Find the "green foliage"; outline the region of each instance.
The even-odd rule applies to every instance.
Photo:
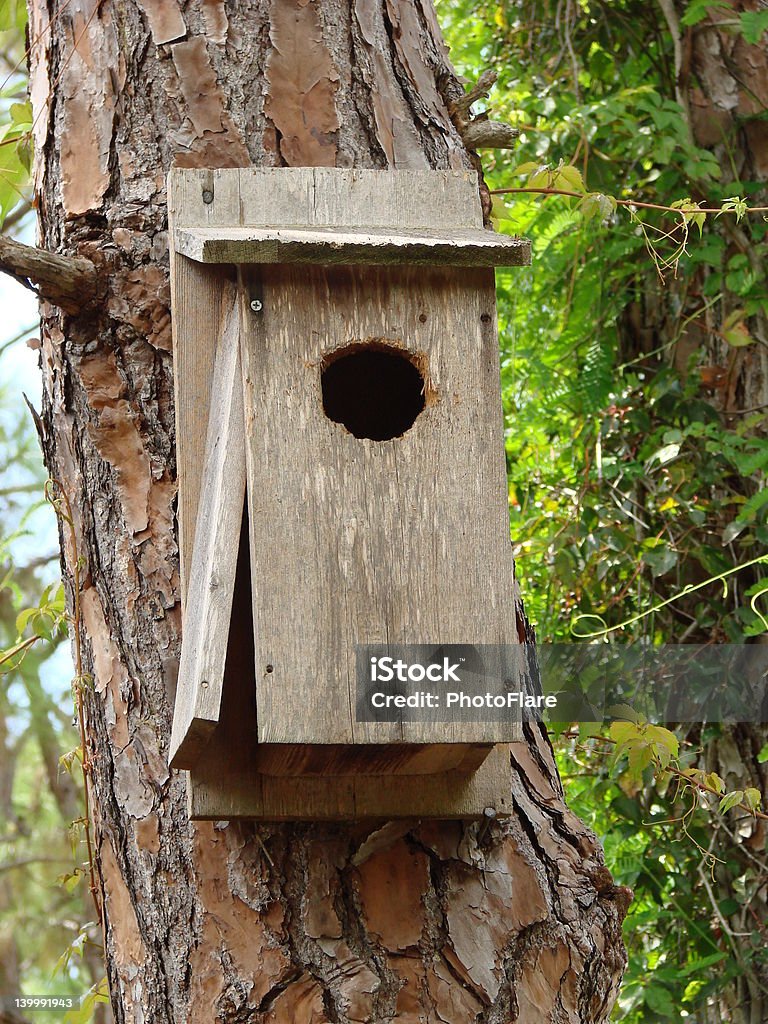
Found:
[[[761,41],[763,36],[768,30],[768,10],[761,10],[757,11],[744,11],[739,14],[739,22],[741,31],[745,39],[748,43],[758,45]]]
[[[547,4],[532,5],[525,19],[515,5],[454,3],[440,6],[460,69],[473,79],[491,62],[500,73],[493,111],[522,128],[515,160],[497,153],[484,160],[492,186],[558,187],[584,195],[582,199],[508,197],[496,210],[502,229],[527,235],[534,241],[534,268],[499,274],[503,386],[506,410],[511,525],[527,607],[542,639],[567,639],[578,615],[597,614],[611,626],[651,607],[692,583],[758,557],[768,538],[763,409],[745,419],[722,417],[715,402],[730,374],[727,350],[754,347],[749,317],[768,313],[768,289],[752,267],[768,255],[765,223],[753,219],[745,228],[754,247],[750,256],[731,247],[721,218],[705,217],[696,194],[740,216],[755,184],[726,178],[713,153],[694,144],[670,76],[671,44],[654,8],[628,2],[612,5],[609,18],[599,5],[583,5],[569,32],[579,70],[562,57],[563,38],[546,19]],[[658,639],[680,636],[680,623],[698,622],[692,639],[718,638],[739,641],[766,628],[750,590],[758,579],[755,570],[738,575],[726,595],[716,583],[691,600],[642,621],[622,636]],[[647,244],[656,252],[660,269],[678,266],[675,295],[701,290],[701,299],[668,322],[666,285],[648,274]],[[701,346],[671,367],[669,357],[684,347],[691,329],[727,343],[718,365]],[[680,217],[633,212],[634,229],[614,203],[637,197],[680,210]],[[654,339],[642,323],[649,313],[665,319],[665,338]],[[688,20],[708,16],[713,4],[693,3],[688,10]],[[690,244],[688,226],[702,239]]]
[[[27,201],[32,151],[32,109],[26,94],[26,59],[24,51],[24,31],[26,24],[26,5],[20,0],[1,0],[0,5],[0,50],[4,58],[0,62],[0,229],[7,215],[17,206]]]
[[[492,101],[498,113],[521,128],[516,154],[486,153],[484,163],[491,186],[565,190],[572,197],[495,197],[494,218],[501,229],[533,238],[535,266],[498,274],[511,527],[526,604],[542,639],[570,639],[577,624],[596,623],[634,639],[742,642],[768,632],[768,575],[760,564],[768,538],[768,460],[764,408],[738,416],[723,411],[743,362],[760,345],[754,325],[768,314],[764,267],[768,253],[768,224],[746,214],[761,184],[736,178],[733,138],[723,138],[724,159],[695,142],[675,89],[673,45],[658,6],[633,0],[604,3],[555,4],[440,0],[439,8],[459,69],[474,79],[491,63],[501,74]],[[738,785],[701,762],[732,735],[716,726],[695,735],[635,720],[613,724],[614,754],[606,759],[586,724],[574,735],[564,726],[557,753],[572,808],[601,836],[615,881],[636,889],[625,931],[631,959],[615,1018],[629,1023],[697,1020],[743,978],[751,984],[767,968],[764,934],[751,909],[765,878],[763,850],[741,856],[737,831],[761,812],[760,791],[745,781]],[[27,641],[58,639],[65,624],[62,594],[16,554],[30,523],[29,496],[42,482],[32,463],[30,430],[0,417],[0,451],[7,453],[14,486],[0,509],[6,534],[0,541],[0,647],[19,648],[6,662],[0,717],[13,758],[10,808],[4,809],[2,869],[14,872],[13,902],[0,896],[0,931],[23,947],[29,991],[46,991],[54,961],[68,991],[92,987],[69,1023],[88,1020],[107,990],[86,962],[93,927],[72,925],[83,917],[83,819],[68,824],[48,772],[43,737],[52,729],[57,753],[72,748],[72,731],[56,707],[61,698],[40,688],[41,648]],[[0,93],[0,224],[23,201],[27,188],[32,120],[23,85],[22,1],[0,2],[0,34],[11,65]],[[764,10],[735,13],[729,2],[691,0],[681,20],[687,30],[721,19],[747,44],[763,43],[768,17]],[[60,755],[60,778],[81,778],[82,748]],[[638,199],[673,208],[673,215],[633,205]],[[736,223],[745,241],[735,246],[729,224]],[[755,759],[768,761],[768,744]]]
[[[57,875],[82,873],[84,848],[79,840],[73,849],[69,833],[72,818],[81,816],[81,775],[71,779],[57,764],[59,753],[74,744],[68,677],[72,672],[58,646],[65,628],[63,593],[58,577],[55,518],[43,496],[46,477],[32,423],[22,403],[15,404],[6,389],[0,385],[0,577],[0,829],[0,942],[6,958],[4,981],[29,994],[55,993],[77,997],[92,985],[92,949],[86,961],[72,961],[53,983],[52,972],[62,950],[78,935],[88,886],[56,885]],[[0,346],[0,370],[5,378],[28,331]]]
[[[746,208],[761,204],[761,184],[736,177],[739,136],[724,134],[717,152],[697,145],[676,91],[674,46],[659,5],[635,2],[560,4],[443,0],[437,4],[457,67],[472,82],[490,65],[500,76],[490,99],[492,114],[521,129],[515,154],[483,153],[484,170],[491,189],[558,188],[574,197],[506,194],[493,204],[497,228],[533,239],[533,267],[497,273],[511,529],[522,591],[540,640],[568,641],[575,633],[620,628],[610,638],[651,642],[745,642],[768,632],[768,514],[766,409],[742,402],[744,365],[761,362],[768,294],[764,271],[768,254],[768,224]],[[759,989],[768,967],[759,918],[765,850],[742,848],[739,832],[758,809],[756,784],[719,770],[718,751],[735,747],[728,727],[666,728],[618,722],[618,756],[603,758],[588,726],[561,729],[557,749],[569,803],[600,835],[615,880],[636,890],[625,928],[630,961],[615,1018],[628,1024],[733,1018],[745,985]],[[683,27],[729,19],[728,31],[754,44],[766,12],[736,17],[730,3],[694,0],[684,10]]]
[[[73,1010],[66,1013],[64,1019],[64,1024],[88,1024],[92,1019],[98,1004],[109,1004],[109,991],[107,979],[105,975],[87,991],[78,1010]]]
[[[703,1019],[700,1009],[746,974],[753,978],[766,964],[766,950],[750,908],[761,883],[760,871],[743,870],[738,860],[728,855],[718,867],[723,877],[716,888],[707,852],[712,848],[712,815],[744,815],[736,807],[747,794],[735,792],[721,800],[705,792],[700,801],[691,787],[683,787],[661,766],[668,756],[683,767],[693,752],[681,748],[673,755],[677,739],[668,729],[653,734],[636,723],[615,723],[611,731],[627,745],[619,756],[601,757],[602,740],[572,738],[559,744],[558,759],[572,809],[602,837],[607,864],[617,884],[629,886],[636,892],[625,925],[629,961],[614,1018],[632,1024]],[[731,946],[720,925],[721,918],[738,921],[749,939],[745,949]],[[639,778],[626,756],[636,745],[651,755]],[[724,781],[714,774],[702,780],[712,790],[724,789]],[[729,893],[718,899],[717,891]]]

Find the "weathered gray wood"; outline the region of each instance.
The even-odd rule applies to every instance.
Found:
[[[193,770],[188,805],[191,818],[221,820],[247,818],[271,821],[290,820],[347,820],[412,818],[469,819],[482,817],[486,808],[493,807],[499,818],[511,814],[511,775],[508,745],[501,744],[493,747],[490,755],[476,771],[409,776],[388,774],[379,776],[359,775],[289,778],[267,777],[247,768],[231,771],[225,760],[218,763],[217,769],[200,766]]]
[[[188,807],[191,818],[221,820],[247,818],[270,821],[285,820],[346,820],[408,817],[480,819],[487,807],[493,807],[500,818],[511,813],[511,769],[508,745],[495,745],[479,766],[464,766],[464,770],[424,774],[392,773],[388,766],[386,774],[315,774],[298,777],[278,777],[258,771],[262,747],[256,743],[256,716],[248,677],[250,645],[240,630],[250,631],[250,622],[241,614],[236,622],[228,670],[221,721],[190,774]]]
[[[173,244],[170,248],[174,386],[176,438],[183,439],[177,446],[178,516],[182,604],[185,608],[209,416],[209,404],[217,340],[222,332],[224,285],[235,277],[231,267],[205,267],[176,253]],[[197,222],[204,225],[237,223],[239,215],[239,179],[228,172],[219,184],[220,171],[203,170],[191,172],[170,171],[168,178],[169,237],[173,237],[176,221],[184,222],[193,194],[200,207],[194,211]],[[202,203],[202,185],[216,187],[216,205]]]
[[[517,643],[510,544],[493,275],[489,270],[268,266],[249,271],[263,298],[263,310],[244,321],[248,474],[259,743],[269,744],[489,743],[518,739],[516,722],[362,723],[355,721],[355,645],[363,643]],[[337,347],[373,339],[406,349],[426,370],[426,407],[407,434],[389,442],[361,441],[323,413],[320,364]]]
[[[249,458],[264,457],[249,481],[254,608],[265,592],[270,595],[261,618],[273,631],[256,651],[257,716],[250,617],[241,608],[233,619],[223,689],[224,713],[191,771],[189,797],[194,818],[323,819],[388,816],[477,817],[490,805],[503,814],[510,785],[508,749],[488,744],[520,735],[516,723],[424,726],[352,722],[353,643],[382,640],[496,643],[516,640],[507,521],[493,277],[487,270],[264,267],[244,272],[241,298],[249,363],[245,368]],[[292,225],[314,229],[362,229],[378,238],[445,234],[446,239],[478,233],[482,222],[474,175],[454,172],[366,172],[283,168],[276,170],[173,171],[169,183],[179,455],[179,510],[183,581],[190,580],[191,534],[198,512],[205,434],[216,346],[232,303],[222,301],[230,269],[198,263],[177,252],[183,231],[228,238],[230,229]],[[338,344],[374,337],[404,345],[427,370],[427,408],[407,436],[395,442],[360,442],[323,415],[319,392],[320,357]],[[305,661],[295,674],[265,671],[264,644],[289,619],[284,645],[305,643]],[[389,480],[388,491],[365,497],[362,477],[369,472]],[[407,594],[406,576],[416,568],[433,581]],[[263,314],[250,313],[249,301],[257,293],[264,303]],[[451,565],[451,531],[462,565]],[[475,556],[466,534],[478,522]],[[366,531],[382,515],[382,529],[375,537]],[[480,242],[496,246],[494,234],[481,232]],[[275,380],[263,376],[277,357]],[[275,451],[269,451],[277,431],[285,431]],[[449,454],[463,445],[463,462]],[[306,487],[295,486],[303,467]],[[191,628],[185,600],[185,634]],[[308,699],[296,701],[300,684]],[[447,508],[453,525],[441,519]]]
[[[237,539],[240,533],[245,493],[245,446],[242,375],[240,355],[240,314],[237,289],[232,283],[223,287],[224,328],[218,345],[211,393],[210,412],[184,624],[184,633],[170,747],[170,761],[174,768],[189,768],[194,764],[219,719],[220,708],[238,551]]]
[[[359,228],[408,229],[428,226],[434,229],[481,229],[483,225],[476,171],[466,171],[337,169],[320,167],[278,168],[249,167],[237,169],[172,169],[169,174],[169,190],[175,198],[175,227],[253,226]]]
[[[405,743],[377,745],[307,745],[259,743],[257,747],[253,764],[260,774],[267,776],[318,776],[354,774],[371,775],[393,774],[414,776],[452,771],[468,773],[477,769],[493,750],[493,744],[417,744]]]
[[[341,230],[337,228],[206,228],[178,228],[174,236],[177,252],[202,263],[302,263],[382,265],[405,263],[415,265],[480,266],[516,266],[530,264],[530,244],[528,240],[483,230],[446,229],[442,234],[428,233],[424,228],[410,232],[388,229]]]

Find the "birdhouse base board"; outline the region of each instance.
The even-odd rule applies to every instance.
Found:
[[[456,771],[424,775],[336,775],[292,777],[267,776],[255,770],[232,764],[225,767],[218,756],[204,756],[188,777],[188,807],[190,818],[220,820],[245,819],[267,821],[392,819],[404,818],[477,819],[490,807],[499,818],[511,814],[511,770],[509,745],[495,745],[477,770],[469,773]]]

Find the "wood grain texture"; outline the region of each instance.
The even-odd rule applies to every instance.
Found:
[[[263,310],[244,322],[245,399],[259,743],[311,744],[480,743],[513,741],[519,734],[517,722],[364,723],[355,721],[356,681],[355,645],[368,643],[515,644],[517,640],[506,484],[493,275],[489,270],[267,266],[249,271],[263,299]],[[325,359],[339,347],[372,341],[406,351],[424,371],[426,407],[405,435],[381,442],[358,439],[324,414],[320,374]]]
[[[356,774],[373,776],[380,775],[409,775],[414,776],[453,771],[466,774],[476,770],[488,756],[493,748],[493,744],[414,744],[406,743],[375,745],[309,745],[260,743],[257,747],[253,764],[259,773],[268,776],[314,776]]]
[[[355,748],[355,756],[363,758],[370,752],[369,765],[357,764],[357,775],[333,774],[335,749],[291,747],[294,756],[307,758],[308,767],[324,774],[276,778],[263,770],[265,756],[270,773],[274,770],[276,758],[287,753],[274,745],[260,746],[257,736],[256,692],[253,679],[254,645],[251,611],[251,582],[248,571],[250,557],[248,532],[245,523],[240,538],[236,579],[219,724],[189,775],[187,791],[189,816],[196,819],[230,820],[240,818],[269,821],[284,820],[340,820],[415,817],[472,819],[482,817],[486,807],[493,807],[500,818],[511,813],[511,762],[508,745],[495,745],[477,766],[464,763],[459,771],[418,774],[392,773],[390,760],[387,775],[375,774],[379,752],[376,747]],[[410,759],[414,751],[407,744],[390,748]],[[478,748],[464,745],[469,758],[478,757]]]
[[[233,622],[228,640],[223,700],[230,708],[210,737],[216,706],[199,691],[190,704],[201,731],[189,739],[190,807],[194,817],[327,818],[413,814],[473,817],[502,804],[509,787],[509,763],[491,744],[519,737],[517,722],[413,724],[354,722],[354,644],[363,642],[514,643],[517,637],[507,516],[493,275],[487,269],[241,266],[240,303],[245,382],[251,567],[256,645],[245,664]],[[455,236],[481,246],[511,245],[521,259],[521,243],[482,231],[475,176],[464,172],[342,172],[328,169],[173,171],[171,176],[175,352],[187,369],[177,377],[182,557],[185,584],[190,578],[190,529],[199,514],[202,460],[200,413],[221,389],[211,386],[216,345],[231,312],[231,298],[223,299],[230,271],[193,262],[180,252],[193,232],[207,240],[254,233],[273,245],[276,231],[253,231],[263,220],[306,227],[299,243],[326,261],[344,228],[352,246],[391,245],[393,223],[402,243],[443,230],[442,246]],[[360,441],[325,416],[319,390],[322,359],[341,345],[372,340],[404,349],[425,373],[426,408],[407,435],[389,442]],[[258,314],[249,309],[254,294],[265,304]],[[196,611],[185,611],[185,627],[194,628]],[[185,664],[180,692],[189,689]],[[222,658],[222,630],[214,647]]]
[[[66,312],[75,314],[85,309],[102,290],[96,268],[90,260],[48,251],[24,244],[12,238],[0,236],[0,270],[36,285],[39,295],[58,306]]]
[[[521,994],[550,999],[528,1015],[538,1022],[608,1019],[622,965],[619,901],[594,890],[601,859],[597,841],[566,808],[549,749],[527,736],[504,788],[514,793],[515,813],[477,842],[478,829],[441,821],[407,834],[388,851],[367,825],[189,822],[182,778],[167,769],[170,708],[181,646],[176,531],[176,449],[192,486],[191,452],[203,450],[211,378],[198,371],[213,355],[220,322],[215,291],[185,272],[184,301],[173,305],[177,360],[194,369],[198,397],[173,395],[173,361],[153,344],[155,325],[168,323],[166,217],[161,175],[176,160],[216,167],[245,151],[253,164],[281,162],[275,130],[265,113],[272,13],[283,0],[183,0],[189,39],[206,34],[206,60],[216,79],[205,95],[196,88],[205,76],[152,43],[148,21],[137,3],[100,4],[63,2],[29,4],[40,245],[97,258],[106,295],[86,312],[62,318],[58,309],[43,305],[43,410],[47,466],[69,494],[79,535],[89,620],[84,667],[96,684],[83,690],[88,725],[87,748],[106,967],[93,957],[94,980],[108,973],[115,1024],[234,1024],[354,1018],[372,1024],[423,1019],[508,1021]],[[421,0],[314,0],[339,76],[338,157],[359,166],[470,165],[446,110],[437,114],[420,82],[431,77],[449,97],[464,93],[447,64],[431,4]],[[126,532],[123,483],[128,451],[109,466],[91,437],[101,415],[79,374],[83,355],[114,365],[99,396],[122,393],[152,467],[148,530],[132,539]],[[416,936],[402,956],[383,934],[369,908],[377,903]],[[364,885],[356,866],[372,844],[404,885],[392,885],[381,870]],[[255,736],[255,698],[250,654],[236,711]],[[216,105],[224,131],[196,128],[202,104]],[[428,860],[424,891],[412,895],[413,867]],[[186,491],[178,506],[191,524],[185,549],[191,549],[194,509]],[[233,748],[227,734],[211,771],[227,764]],[[76,557],[70,544],[64,552],[70,594]],[[203,430],[190,442],[196,401]],[[220,20],[216,35],[206,30],[212,10]],[[182,331],[175,324],[181,307],[188,311]],[[187,337],[201,341],[199,351],[188,351]],[[328,907],[330,927],[315,927]],[[308,52],[316,39],[300,38]]]
[[[509,750],[507,744],[493,746],[490,756],[472,773],[461,772],[421,775],[332,775],[285,778],[269,777],[244,767],[233,773],[228,770],[207,771],[204,765],[193,770],[189,799],[190,818],[228,820],[243,818],[271,821],[395,819],[400,817],[480,819],[487,807],[493,807],[498,817],[506,817],[511,812]]]
[[[193,765],[218,721],[234,588],[240,530],[246,486],[243,392],[240,352],[240,313],[237,288],[229,282],[223,286],[222,308],[224,313],[223,329],[216,356],[211,393],[210,410],[184,624],[184,633],[170,747],[170,764],[177,768],[188,768]]]
[[[335,228],[292,229],[243,227],[239,228],[179,228],[174,235],[177,252],[202,263],[293,263],[386,265],[393,264],[467,266],[516,266],[530,264],[530,244],[528,240],[482,230],[447,229],[441,234],[429,233],[423,228],[407,233],[401,230],[386,229],[342,230]]]
[[[176,253],[175,248],[170,245],[174,388],[176,437],[183,440],[177,446],[178,509],[177,514],[179,538],[182,606],[184,610],[188,585],[208,426],[210,400],[217,340],[223,332],[223,305],[225,282],[236,279],[231,267],[205,267]],[[169,233],[172,238],[177,219],[184,222],[189,201],[189,174],[194,174],[195,192],[200,209],[195,214],[203,225],[222,225],[235,222],[239,214],[239,191],[220,185],[216,205],[202,203],[202,187],[214,187],[220,172],[205,170],[197,172],[171,172],[168,177],[168,203]]]
[[[478,179],[475,171],[427,171],[406,169],[394,171],[313,167],[292,167],[269,168],[249,167],[237,169],[171,169],[168,178],[169,191],[174,203],[174,225],[178,228],[254,226],[356,228],[406,229],[430,227],[434,230],[482,229],[483,223],[478,193]]]

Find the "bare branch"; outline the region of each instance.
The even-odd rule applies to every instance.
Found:
[[[89,260],[79,257],[64,256],[27,245],[0,235],[0,270],[14,277],[22,283],[36,291],[41,296],[69,313],[79,313],[96,294],[98,277],[96,269]]]
[[[506,123],[479,118],[470,122],[463,130],[461,134],[464,142],[468,149],[508,149],[513,148],[519,135],[519,130]]]
[[[481,98],[487,98],[489,91],[497,79],[497,73],[491,70],[486,70],[480,76],[475,84],[462,96],[452,103],[451,115],[463,118],[469,117],[470,108],[474,102]]]

